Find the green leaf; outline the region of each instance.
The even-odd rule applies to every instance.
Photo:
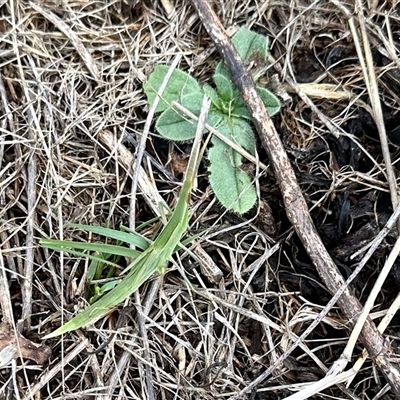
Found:
[[[232,83],[229,77],[230,76],[228,71],[224,64],[221,61],[216,68],[216,72],[214,75],[214,80],[216,84],[220,101],[218,109],[226,115],[250,120],[251,116],[241,96],[239,91]],[[257,91],[267,109],[268,114],[271,116],[275,115],[280,109],[280,101],[275,95],[265,88],[257,87]]]
[[[216,196],[224,207],[235,212],[242,214],[250,210],[254,205],[257,199],[256,192],[248,175],[240,168],[242,164],[242,156],[218,138],[214,137],[211,140],[213,145],[208,153],[208,157],[210,164],[209,168],[210,176],[209,175],[210,184]],[[230,139],[253,153],[254,153],[255,138],[250,126],[243,120],[236,118],[225,118],[224,122],[218,126],[218,130]]]
[[[75,250],[81,250],[92,251],[100,253],[110,254],[123,256],[128,257],[133,259],[138,257],[141,253],[135,250],[121,246],[98,243],[76,242],[67,240],[63,241],[50,239],[41,239],[40,244],[44,247],[49,248],[56,251],[63,251],[67,252],[71,254],[80,255],[93,259],[115,266],[117,265],[109,261],[100,257],[89,256],[89,255]]]
[[[229,72],[224,62],[222,60],[217,64],[215,72],[213,76],[213,79],[217,88],[217,92],[220,97],[225,103],[225,108],[230,109],[232,108],[231,104],[235,99],[240,98],[240,92],[233,83]]]
[[[197,122],[188,118],[180,111],[170,107],[161,114],[158,119],[155,126],[158,132],[164,137],[170,140],[179,141],[187,141],[193,139],[195,136],[197,126]],[[201,93],[194,93],[192,94],[188,94],[183,97],[181,104],[186,108],[197,116],[200,112],[203,94]]]
[[[96,279],[99,275],[99,269],[104,267],[104,261],[101,262],[99,261],[92,260],[89,266],[86,279],[87,279],[87,283],[89,283],[94,279]],[[101,258],[101,257],[102,256],[98,257]]]
[[[231,118],[229,121],[230,126],[229,131],[229,135],[231,136],[231,140],[236,143],[243,148],[248,152],[253,155],[255,154],[255,150],[256,142],[254,133],[252,128],[246,120],[239,118]]]
[[[232,106],[232,113],[235,117],[247,120],[251,120],[251,115],[241,97],[238,97]]]
[[[169,108],[161,114],[156,123],[156,129],[162,136],[170,140],[179,141],[189,141],[195,137],[197,126],[197,121],[192,120],[187,117],[180,111],[174,108]],[[204,94],[194,93],[193,94],[185,95],[182,100],[181,104],[187,109],[197,116],[200,114],[203,95]],[[221,118],[221,116],[219,112],[215,110],[208,113],[207,123],[213,126],[217,125]]]
[[[225,61],[220,61],[217,65],[213,76],[216,75],[221,75],[227,78],[227,79],[231,79],[231,76],[224,62]],[[232,83],[232,87],[236,87],[233,85]]]
[[[201,88],[195,79],[185,72],[175,68],[168,82],[167,86],[162,95],[162,98],[157,105],[156,112],[161,112],[168,109],[173,101],[176,101],[182,104],[182,99],[185,95],[192,94],[198,94],[202,95],[202,90]],[[144,85],[144,91],[146,95],[150,106],[152,105],[156,97],[156,95],[170,67],[166,65],[158,65],[150,75],[147,81]]]
[[[215,89],[214,89],[209,85],[204,85],[203,88],[204,93],[209,97],[214,107],[215,108],[219,110],[222,108],[222,100],[218,95]]]
[[[269,116],[272,116],[279,112],[280,108],[281,105],[279,100],[273,93],[266,89],[265,88],[257,87],[257,91],[261,98],[268,112]]]
[[[269,116],[272,116],[279,112],[281,104],[279,100],[273,93],[266,89],[261,87],[256,87],[257,91],[261,98],[268,112]],[[249,120],[251,119],[251,115],[241,97],[239,97],[232,103],[232,113],[235,117]]]
[[[267,37],[256,33],[243,27],[242,26],[235,34],[232,38],[232,42],[238,53],[243,62],[247,62],[255,53],[258,53],[262,61],[266,61],[268,56],[268,41]]]
[[[115,288],[121,281],[121,279],[117,279],[106,283],[101,286],[96,286],[94,291],[94,295],[89,299],[89,304],[93,304],[95,302],[107,292]]]
[[[215,74],[213,77],[214,80],[216,85],[218,94],[221,99],[225,102],[229,102],[233,100],[234,96],[234,88],[233,86],[230,78],[228,78],[221,74]]]
[[[233,211],[242,214],[250,210],[254,205],[257,199],[256,191],[252,185],[249,176],[243,171],[239,167],[235,166],[237,162],[236,152],[230,148],[218,138],[212,138],[213,146],[209,151],[208,156],[210,163],[209,170],[210,174],[209,178],[212,189],[220,202],[225,208]]]
[[[139,234],[135,232],[129,232],[111,229],[98,226],[94,226],[81,224],[71,224],[70,226],[74,227],[78,229],[90,232],[113,239],[132,245],[141,249],[142,250],[146,250],[149,246],[151,244],[149,240],[144,238]],[[122,229],[127,230],[124,226]]]

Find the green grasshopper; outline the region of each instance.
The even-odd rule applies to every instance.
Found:
[[[141,285],[155,273],[163,274],[170,259],[172,254],[180,242],[183,235],[187,230],[189,222],[189,203],[201,156],[201,141],[205,123],[210,103],[208,99],[204,97],[202,110],[198,121],[197,130],[183,184],[176,207],[168,222],[155,241],[132,262],[128,267],[129,272],[118,285],[98,300],[55,331],[44,337],[45,340],[80,328],[98,319],[134,293]],[[44,239],[40,241],[43,246],[51,248],[51,240]]]

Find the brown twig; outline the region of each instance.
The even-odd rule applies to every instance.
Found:
[[[279,136],[256,90],[251,77],[247,71],[225,32],[223,27],[207,0],[192,0],[202,22],[224,60],[231,74],[233,80],[241,92],[244,100],[251,114],[263,146],[267,152],[275,171],[275,175],[280,188],[288,217],[329,292],[333,295],[345,284],[344,280],[321,240],[317,232],[308,210],[307,204],[300,189],[286,152],[282,144]],[[369,317],[365,322],[360,338],[373,361],[386,378],[396,395],[400,397],[400,369],[389,359],[394,352]],[[362,312],[363,306],[347,287],[338,301],[338,303],[352,326]],[[251,391],[268,376],[262,375],[246,387],[244,391]],[[232,398],[237,398],[244,393],[239,393]]]

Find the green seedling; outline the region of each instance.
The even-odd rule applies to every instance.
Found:
[[[60,251],[72,252],[79,255],[81,254],[99,262],[115,265],[112,261],[94,255],[88,255],[76,250],[84,250],[117,255],[135,259],[127,268],[128,273],[118,284],[92,304],[58,329],[46,336],[45,339],[54,337],[80,328],[98,319],[134,293],[139,287],[155,273],[163,274],[172,254],[178,247],[184,234],[187,230],[189,222],[189,203],[201,156],[200,148],[204,125],[200,121],[205,120],[210,103],[204,99],[198,126],[183,184],[177,204],[167,224],[155,240],[150,244],[138,235],[127,232],[114,231],[110,229],[104,228],[85,226],[86,230],[115,239],[120,242],[125,241],[145,251],[141,252],[120,246],[113,245],[82,243],[41,239],[42,246]]]
[[[165,138],[176,141],[189,141],[195,137],[196,123],[188,118],[172,104],[177,102],[194,114],[199,115],[204,93],[211,99],[212,105],[208,116],[207,123],[219,131],[229,139],[250,153],[254,155],[256,143],[254,132],[250,123],[251,117],[240,95],[239,91],[232,82],[228,70],[223,62],[219,62],[213,76],[215,88],[208,85],[201,87],[195,79],[188,74],[180,70],[174,70],[156,110],[160,115],[156,123],[156,129]],[[225,208],[241,214],[245,213],[253,207],[257,199],[256,192],[249,176],[241,169],[242,163],[241,155],[214,135],[211,140],[212,146],[208,152],[210,185],[218,199]],[[241,58],[246,63],[251,63],[255,60],[266,63],[268,54],[268,38],[242,27],[231,39]],[[169,68],[168,66],[160,65],[155,68],[144,86],[144,90],[151,106]],[[262,99],[270,116],[276,114],[280,108],[280,102],[278,98],[265,88],[257,87],[258,92]],[[255,79],[259,77],[252,75]]]

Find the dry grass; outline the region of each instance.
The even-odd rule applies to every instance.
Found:
[[[65,255],[49,254],[36,245],[40,237],[97,240],[67,227],[70,222],[115,227],[148,221],[158,213],[161,200],[173,207],[181,176],[173,177],[163,169],[170,160],[172,171],[180,171],[179,156],[188,152],[189,146],[164,143],[155,132],[150,132],[135,209],[129,209],[133,159],[130,135],[140,141],[148,109],[141,85],[156,64],[170,64],[176,55],[183,56],[180,67],[206,83],[220,58],[188,1],[43,1],[33,4],[20,0],[11,0],[1,5],[1,95],[0,146],[1,255],[0,297],[3,319],[38,347],[36,360],[51,350],[51,357],[40,366],[17,346],[28,346],[16,333],[17,358],[0,376],[1,391],[22,399],[114,398],[129,399],[202,399],[233,398],[278,359],[317,317],[329,297],[288,223],[271,170],[259,175],[260,207],[242,218],[223,212],[208,189],[204,175],[199,176],[199,189],[193,197],[191,231],[207,231],[191,251],[201,256],[201,266],[194,263],[189,251],[180,253],[164,278],[147,283],[127,305],[90,327],[44,344],[40,339],[83,306],[88,262]],[[355,16],[353,1],[287,1],[235,0],[214,2],[222,23],[231,32],[243,24],[271,37],[271,63],[264,80],[287,100],[275,122],[289,154],[320,234],[346,278],[356,262],[350,256],[375,238],[396,206],[399,152],[400,32],[399,1],[368,1]],[[283,399],[312,382],[318,393],[318,384],[348,344],[351,333],[339,310],[332,310],[290,357],[276,367],[270,377],[240,399]],[[313,398],[392,398],[376,368],[367,360],[346,389],[344,380]],[[397,236],[392,230],[354,283],[354,290],[364,304]],[[380,288],[370,316],[380,321],[398,295],[399,272],[395,256],[391,276]],[[398,345],[398,330],[394,319],[386,332],[395,349]],[[350,357],[353,364],[362,353],[361,346]],[[89,354],[109,340],[108,345],[96,354]],[[268,164],[263,151],[259,159]],[[385,137],[395,143],[387,147]],[[161,164],[158,168],[149,157]]]

